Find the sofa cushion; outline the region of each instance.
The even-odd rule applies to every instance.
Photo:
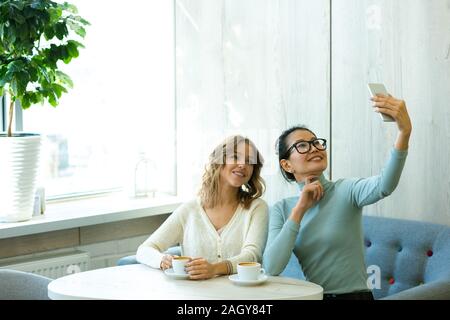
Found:
[[[369,216],[363,216],[364,242],[366,249],[366,263],[367,267],[375,265],[379,267],[381,272],[381,286],[373,290],[374,297],[378,299],[387,296],[424,284],[440,280],[450,280],[450,228],[442,225],[416,221]]]
[[[406,292],[398,297],[415,296],[421,292],[427,291],[428,295],[437,293],[426,289],[445,286],[446,282],[450,282],[450,228],[446,226],[416,221],[369,216],[363,216],[364,239],[366,263],[370,277],[373,265],[379,267],[380,273],[380,288],[373,290],[374,297],[378,299],[397,294],[408,289],[420,286],[420,290],[411,294]],[[305,279],[298,260],[293,253],[288,263],[281,275],[290,277]]]

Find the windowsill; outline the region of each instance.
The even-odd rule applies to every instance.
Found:
[[[0,223],[0,239],[15,237],[33,234],[80,227],[152,216],[170,213],[174,211],[183,201],[178,197],[163,194],[159,194],[154,198],[143,198],[131,199],[121,195],[106,196],[86,199],[47,203],[45,213],[39,216],[35,216],[30,220],[24,222],[12,223]]]

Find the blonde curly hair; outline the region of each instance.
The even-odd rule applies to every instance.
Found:
[[[205,168],[202,178],[202,184],[198,194],[202,205],[207,208],[214,208],[219,202],[219,190],[220,172],[226,163],[227,156],[231,155],[236,156],[238,145],[243,142],[253,148],[255,157],[250,160],[253,165],[253,172],[249,181],[239,189],[238,194],[239,202],[248,210],[252,201],[262,196],[265,190],[265,183],[263,179],[260,175],[264,160],[254,143],[249,139],[239,135],[234,135],[227,138],[215,148],[209,157],[209,161]]]

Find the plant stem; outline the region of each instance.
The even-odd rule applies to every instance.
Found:
[[[11,98],[11,100],[9,108],[9,113],[8,130],[8,137],[11,137],[12,135],[12,123],[14,107],[14,102]]]

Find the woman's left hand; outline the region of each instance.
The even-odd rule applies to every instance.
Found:
[[[377,96],[370,98],[374,103],[375,112],[386,114],[392,117],[396,121],[399,131],[401,134],[409,136],[411,132],[412,128],[411,122],[408,114],[406,106],[405,101],[397,99],[391,95],[385,96],[387,95],[377,94]]]
[[[206,259],[202,258],[195,258],[190,261],[190,262],[186,264],[186,270],[189,275],[190,275],[190,279],[196,280],[205,279],[209,279],[215,276],[216,274],[214,265],[208,262]]]

